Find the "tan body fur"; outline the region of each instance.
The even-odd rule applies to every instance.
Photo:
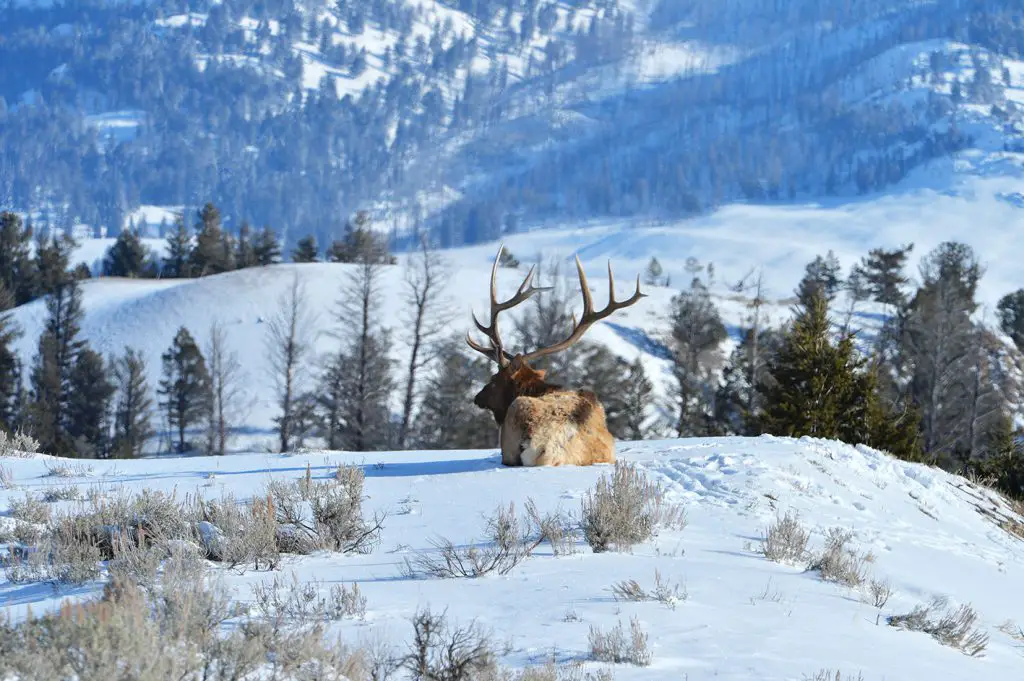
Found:
[[[503,464],[510,466],[539,466],[584,465],[614,462],[614,439],[605,426],[605,411],[592,393],[558,390],[537,397],[521,396],[512,401],[500,430],[500,440]]]

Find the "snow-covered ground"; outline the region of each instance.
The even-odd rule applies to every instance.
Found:
[[[339,463],[363,465],[366,476],[364,512],[387,511],[381,545],[370,555],[353,556],[323,553],[283,561],[279,576],[321,581],[321,587],[357,583],[367,599],[366,618],[333,625],[352,645],[381,639],[403,649],[412,631],[407,619],[419,608],[447,609],[450,622],[467,625],[472,618],[492,633],[505,665],[520,667],[550,660],[587,660],[589,627],[608,629],[636,617],[648,634],[654,662],[647,668],[616,665],[615,678],[735,681],[799,681],[827,668],[870,681],[1002,681],[1019,677],[1024,653],[1006,621],[1024,622],[1024,545],[978,510],[999,507],[988,492],[941,471],[899,461],[870,449],[811,439],[795,440],[768,437],[618,443],[618,458],[636,463],[651,479],[664,483],[669,500],[684,505],[689,523],[682,530],[666,530],[628,553],[595,553],[580,539],[575,555],[553,557],[547,545],[506,575],[464,579],[407,578],[402,572],[405,559],[431,550],[431,539],[444,536],[459,546],[480,540],[486,517],[499,505],[534,499],[540,511],[579,511],[581,497],[610,466],[504,469],[495,450],[374,453],[249,454],[220,458],[93,462],[84,478],[59,479],[46,476],[53,457],[0,459],[12,474],[15,490],[0,490],[0,511],[9,509],[11,501],[58,484],[132,492],[145,488],[215,498],[229,492],[242,501],[260,494],[268,480],[298,480],[310,465],[314,479],[327,478]],[[778,515],[793,510],[811,532],[811,550],[821,549],[825,530],[837,526],[853,532],[852,548],[870,553],[869,578],[890,583],[894,595],[879,609],[861,591],[826,582],[803,566],[772,563],[757,553],[763,531]],[[941,596],[953,607],[969,603],[978,613],[977,627],[990,638],[984,657],[969,657],[927,636],[886,626],[886,616],[905,613]],[[86,598],[99,594],[99,582],[57,594],[47,585],[13,585],[0,576],[0,605],[15,619],[54,608],[62,597]],[[673,609],[656,602],[615,601],[611,585],[631,578],[652,589],[656,569],[668,583],[685,587],[686,598]],[[251,585],[272,580],[273,573],[223,571],[237,601],[252,602]]]

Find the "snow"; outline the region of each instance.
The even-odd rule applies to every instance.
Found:
[[[839,669],[855,678],[1001,681],[1019,677],[1022,649],[999,626],[1024,617],[1024,543],[999,529],[979,508],[998,505],[989,492],[938,469],[902,462],[873,450],[806,438],[800,440],[766,437],[617,443],[618,455],[665,485],[669,499],[684,505],[689,523],[683,530],[664,530],[629,553],[594,553],[581,541],[574,555],[554,557],[546,546],[506,575],[457,580],[404,577],[404,559],[432,549],[430,540],[442,535],[460,546],[477,540],[496,505],[533,499],[540,510],[578,511],[581,497],[609,467],[502,468],[495,450],[364,453],[314,452],[289,456],[252,453],[232,457],[93,462],[91,475],[58,482],[134,492],[144,488],[216,498],[229,492],[244,501],[260,494],[268,480],[298,480],[309,465],[315,478],[326,478],[340,462],[363,466],[366,476],[364,512],[389,511],[379,548],[367,556],[324,554],[284,560],[280,573],[322,585],[357,583],[369,603],[365,620],[346,620],[332,629],[354,645],[382,639],[401,651],[410,637],[412,613],[425,605],[462,625],[473,619],[492,633],[504,664],[515,667],[542,664],[554,654],[560,660],[587,660],[589,627],[608,629],[635,616],[648,634],[654,662],[648,668],[615,665],[616,679],[676,679],[730,681],[797,681],[824,669]],[[880,609],[864,601],[858,591],[825,581],[803,567],[770,562],[757,553],[760,536],[777,515],[793,510],[812,532],[811,549],[819,549],[826,529],[837,526],[854,532],[854,549],[871,552],[870,576],[891,584],[895,595]],[[906,613],[938,596],[955,606],[969,603],[978,611],[980,629],[991,637],[984,657],[971,658],[926,636],[886,626],[886,616]],[[56,594],[48,586],[14,585],[0,577],[0,601],[14,620],[56,608],[61,597],[90,598],[100,593],[99,583]],[[667,582],[683,585],[688,597],[671,609],[657,602],[616,602],[609,588],[619,580],[634,579],[651,588],[656,569]],[[0,490],[0,509],[27,492],[41,492],[54,481],[46,476],[51,457],[0,460],[11,471],[17,490]],[[222,571],[237,601],[252,602],[251,585],[273,580],[273,573]]]

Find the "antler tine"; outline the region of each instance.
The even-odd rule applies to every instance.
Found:
[[[482,324],[473,313],[473,319],[478,329],[488,337],[491,346],[490,350],[471,340],[467,333],[467,341],[472,348],[488,356],[502,366],[507,364],[512,355],[503,349],[499,331],[497,325],[497,318],[501,312],[512,308],[520,304],[538,292],[551,289],[553,287],[535,287],[531,283],[535,269],[535,265],[531,267],[527,275],[517,290],[516,294],[504,302],[499,302],[497,295],[497,270],[504,244],[500,244],[492,268],[490,286],[490,320],[488,325]]]
[[[608,263],[609,283],[609,301],[605,308],[598,312],[594,312],[592,297],[583,267],[577,254],[576,261],[584,306],[583,312],[578,322],[574,312],[572,316],[573,328],[569,336],[564,340],[551,346],[540,348],[534,351],[523,355],[523,360],[528,360],[551,354],[566,349],[577,342],[593,324],[609,316],[616,311],[635,304],[640,299],[647,296],[640,290],[640,278],[638,274],[636,291],[629,299],[622,301],[615,301],[614,282],[610,259]]]

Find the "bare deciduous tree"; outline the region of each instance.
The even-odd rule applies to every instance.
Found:
[[[278,309],[269,322],[269,334],[267,342],[267,352],[275,383],[280,413],[274,420],[278,427],[280,451],[285,452],[291,449],[295,432],[297,403],[304,387],[307,376],[307,361],[312,351],[315,338],[312,329],[318,316],[309,309],[307,291],[295,272],[288,290],[280,297]]]
[[[422,369],[435,359],[438,353],[438,342],[451,318],[443,290],[443,284],[449,273],[447,265],[431,246],[427,239],[423,236],[417,256],[408,259],[405,274],[405,284],[408,295],[408,310],[404,325],[410,329],[410,353],[407,366],[402,416],[397,439],[397,448],[404,449],[407,443],[416,399],[416,384]]]
[[[209,339],[206,352],[210,378],[210,394],[208,423],[207,452],[219,455],[225,454],[231,430],[241,418],[242,401],[244,394],[241,365],[236,354],[228,348],[224,329],[218,321],[211,325]]]

